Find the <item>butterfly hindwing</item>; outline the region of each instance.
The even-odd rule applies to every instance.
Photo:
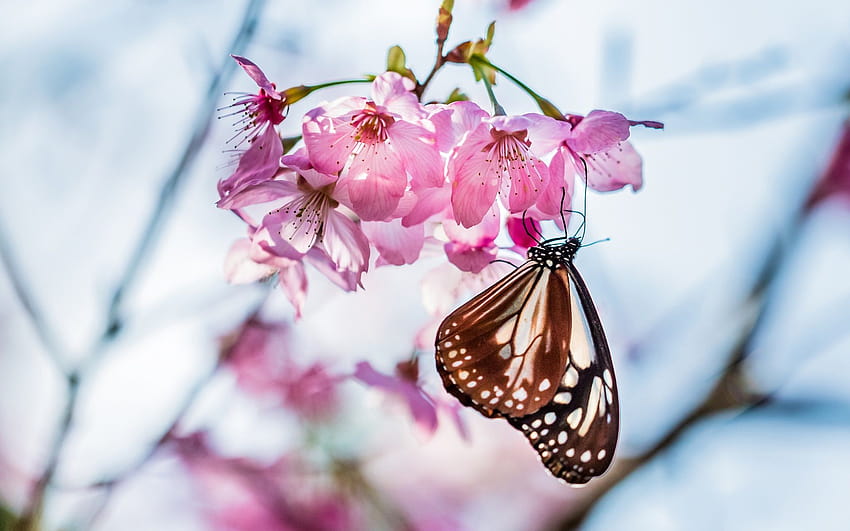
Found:
[[[558,376],[566,363],[570,331],[569,285],[565,275],[560,275],[536,262],[528,261],[513,272],[454,311],[440,325],[436,339],[437,366],[446,389],[463,403],[488,416],[521,416],[532,413],[550,401],[555,394]],[[560,324],[552,326],[551,316],[557,316]]]
[[[525,434],[545,465],[553,475],[572,483],[585,483],[594,477],[602,474],[610,465],[617,442],[619,427],[618,397],[608,346],[595,308],[584,283],[573,264],[569,263],[570,290],[572,314],[570,353],[567,365],[552,401],[532,415],[507,419],[511,424]]]

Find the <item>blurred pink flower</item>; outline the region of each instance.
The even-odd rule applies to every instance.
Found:
[[[453,400],[436,400],[429,394],[423,390],[419,382],[418,357],[397,364],[395,374],[391,376],[376,371],[368,361],[361,361],[355,366],[354,378],[369,386],[394,396],[404,402],[410,412],[416,426],[425,434],[429,436],[435,432],[438,426],[438,409],[444,410],[450,414],[462,436],[467,437],[467,431],[457,411],[458,404]]]
[[[247,392],[258,396],[273,397],[283,405],[306,419],[321,420],[336,411],[338,400],[337,386],[343,377],[331,375],[323,363],[317,362],[304,366],[294,360],[291,352],[290,331],[287,325],[280,323],[267,323],[253,317],[243,324],[232,343],[224,349],[223,362],[236,376],[238,385]]]
[[[452,185],[451,201],[456,221],[466,228],[478,224],[493,204],[498,193],[509,212],[520,212],[532,206],[549,183],[549,169],[538,157],[548,152],[536,149],[530,137],[539,135],[547,136],[550,131],[557,131],[554,119],[536,114],[527,114],[522,116],[496,116],[482,122],[466,135],[452,153],[448,162],[448,177]]]
[[[485,215],[480,223],[470,228],[464,228],[451,219],[445,219],[442,223],[443,228],[449,240],[444,246],[445,253],[449,261],[463,271],[478,273],[495,259],[498,251],[495,240],[499,233],[501,228],[498,209],[494,206]]]
[[[412,92],[413,83],[394,72],[387,72],[377,77],[372,86],[372,99],[350,97],[313,109],[306,114],[303,124],[303,137],[312,163],[319,172],[340,176],[340,182],[347,183],[352,208],[362,219],[371,221],[384,220],[391,217],[408,184],[408,174],[414,186],[439,186],[444,180],[442,160],[437,149],[433,125],[427,119],[427,113]]]
[[[218,455],[210,446],[204,433],[194,433],[184,437],[172,436],[168,439],[168,446],[178,455],[201,495],[198,503],[211,528],[225,531],[290,531],[338,529],[349,529],[357,526],[355,512],[349,500],[340,493],[313,484],[314,473],[306,479],[299,469],[296,456],[288,456],[268,465],[257,463],[245,458],[235,458]]]
[[[840,199],[850,205],[850,121],[846,121],[841,130],[839,139],[830,161],[825,171],[815,185],[806,204],[807,208],[812,208],[824,200],[831,198]]]
[[[282,143],[274,126],[284,121],[287,106],[285,100],[257,65],[243,57],[231,55],[257,84],[260,91],[256,94],[246,94],[241,96],[231,105],[223,109],[233,109],[232,113],[226,116],[241,115],[240,119],[234,124],[238,130],[232,140],[237,140],[236,147],[247,141],[250,145],[241,155],[236,171],[229,177],[219,182],[218,186],[219,194],[223,198],[243,187],[272,178],[278,169],[280,156],[284,153]]]

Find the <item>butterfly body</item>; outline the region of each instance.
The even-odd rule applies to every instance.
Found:
[[[618,436],[619,418],[616,384],[609,349],[599,317],[588,290],[572,260],[582,243],[576,238],[555,238],[528,249],[528,260],[514,271],[451,313],[438,328],[436,343],[437,368],[447,390],[464,404],[489,417],[502,417],[526,436],[551,474],[570,483],[584,483],[604,472],[611,463]]]

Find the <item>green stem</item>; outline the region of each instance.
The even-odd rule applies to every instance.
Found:
[[[482,75],[482,80],[484,84],[488,94],[490,100],[493,106],[494,112],[494,116],[502,116],[506,115],[504,108],[499,104],[492,89],[492,85],[486,75],[487,74]]]
[[[538,106],[544,114],[559,120],[564,120],[564,115],[555,105],[545,98],[541,96],[517,78],[500,67],[492,63],[487,59],[480,55],[474,55],[469,60],[471,64],[476,64],[494,69],[503,75],[523,90],[534,99]]]
[[[340,80],[323,83],[306,87],[310,93],[321,89],[340,85],[362,83],[372,83],[374,79],[365,78],[360,79],[356,79]]]

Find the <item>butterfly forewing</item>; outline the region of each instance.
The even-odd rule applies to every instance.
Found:
[[[566,363],[570,333],[569,278],[532,261],[528,262],[450,314],[439,327],[436,344],[437,366],[446,389],[462,402],[487,416],[522,416],[536,411],[551,400],[556,391],[557,381]],[[553,327],[552,316],[559,316],[558,324]]]
[[[594,477],[602,474],[610,465],[617,442],[619,423],[617,390],[608,346],[598,315],[584,283],[574,266],[569,262],[568,267],[571,286],[572,325],[568,361],[552,401],[533,414],[507,419],[512,425],[523,432],[537,451],[542,461],[552,474],[571,483],[585,483]]]

